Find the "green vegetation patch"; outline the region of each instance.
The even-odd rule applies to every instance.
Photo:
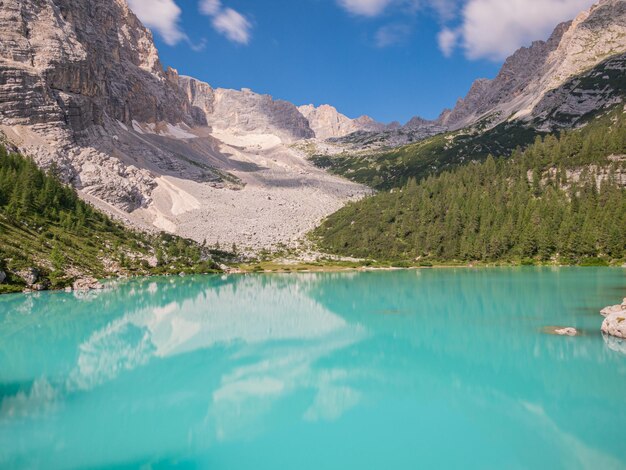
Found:
[[[43,288],[61,288],[70,284],[78,277],[88,276],[99,278],[122,275],[128,276],[153,274],[214,272],[219,269],[216,260],[229,257],[227,253],[211,250],[192,241],[166,234],[148,234],[132,230],[113,220],[80,199],[72,187],[60,183],[54,167],[47,172],[39,169],[33,161],[18,154],[8,152],[4,146],[0,146],[0,270],[8,276],[0,286],[0,293],[20,291],[27,285],[22,273],[33,269],[38,275],[37,284]]]
[[[621,260],[626,256],[626,199],[620,176],[626,175],[626,120],[622,111],[617,110],[580,130],[539,138],[525,151],[516,150],[507,158],[488,157],[485,162],[469,164],[417,182],[414,178],[402,187],[350,204],[327,219],[312,235],[321,249],[337,255],[380,260],[406,260],[439,263],[446,262],[493,261],[529,264],[550,262],[590,264]]]
[[[531,127],[527,127],[519,123],[504,123],[484,132],[478,129],[440,134],[422,141],[385,152],[368,155],[358,155],[342,154],[333,156],[317,155],[311,156],[311,161],[317,166],[379,190],[386,190],[404,185],[411,179],[419,180],[471,161],[482,161],[490,155],[501,156],[510,154],[514,149],[532,144],[538,135],[544,135]]]

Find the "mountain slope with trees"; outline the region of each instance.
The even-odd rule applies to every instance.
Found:
[[[207,272],[219,270],[215,258],[226,254],[209,250],[192,241],[166,234],[147,234],[131,230],[81,200],[73,188],[63,184],[55,177],[55,167],[46,172],[39,169],[33,161],[7,149],[0,144],[0,281],[0,293],[18,291],[28,286],[38,289],[59,288],[69,285],[76,279],[87,276],[100,278],[108,276]]]
[[[626,54],[617,54],[602,61],[590,69],[570,78],[559,86],[547,92],[535,106],[533,118],[528,120],[510,118],[503,121],[501,112],[484,115],[476,122],[463,129],[436,135],[412,144],[381,151],[358,152],[353,150],[356,144],[366,144],[358,133],[335,140],[346,146],[346,151],[335,155],[316,154],[311,157],[312,162],[317,166],[379,190],[386,190],[403,186],[412,178],[419,180],[453,168],[471,161],[482,161],[489,156],[507,156],[518,147],[524,148],[533,143],[537,136],[544,136],[550,131],[554,132],[583,126],[609,111],[614,105],[626,102]]]
[[[540,137],[524,151],[516,150],[507,158],[488,157],[484,163],[472,163],[417,182],[414,178],[401,188],[380,194],[349,205],[330,217],[313,234],[322,249],[335,254],[382,260],[402,260],[411,262],[526,261],[554,261],[564,263],[586,263],[588,259],[623,260],[626,254],[626,118],[622,107],[580,130]]]

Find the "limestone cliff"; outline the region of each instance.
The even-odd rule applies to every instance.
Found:
[[[207,124],[213,128],[221,130],[230,130],[242,133],[269,134],[276,135],[286,142],[291,142],[303,139],[314,138],[315,134],[307,121],[293,104],[282,100],[274,100],[271,96],[258,94],[246,88],[240,91],[220,88],[214,89],[209,85],[190,77],[180,77],[179,83],[181,88],[185,93],[193,108],[194,116],[203,118]]]
[[[351,119],[337,111],[337,109],[329,105],[323,105],[316,107],[313,105],[305,105],[298,108],[301,114],[307,119],[317,138],[323,140],[333,138],[343,137],[358,131],[373,132],[379,132],[385,130],[387,126],[377,122],[367,116],[362,116],[355,119]]]

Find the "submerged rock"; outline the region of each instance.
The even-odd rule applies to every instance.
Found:
[[[557,335],[566,336],[577,336],[578,332],[575,328],[571,327],[565,327],[567,328],[556,329],[555,332]]]
[[[618,313],[613,313],[607,316],[606,317],[602,325],[602,332],[609,335],[619,338],[626,339],[626,311]]]
[[[544,333],[553,335],[566,336],[577,336],[581,334],[576,328],[570,327],[549,326],[543,329]]]

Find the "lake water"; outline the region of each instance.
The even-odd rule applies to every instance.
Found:
[[[456,269],[328,274],[220,276],[157,278],[120,283],[113,289],[89,294],[48,293],[0,297],[0,468],[188,468],[277,470],[462,468],[595,469],[626,468],[626,359],[626,347],[601,336],[599,309],[626,296],[626,269],[599,268],[518,268],[514,269]],[[573,338],[543,334],[546,326],[575,326],[584,335]]]

